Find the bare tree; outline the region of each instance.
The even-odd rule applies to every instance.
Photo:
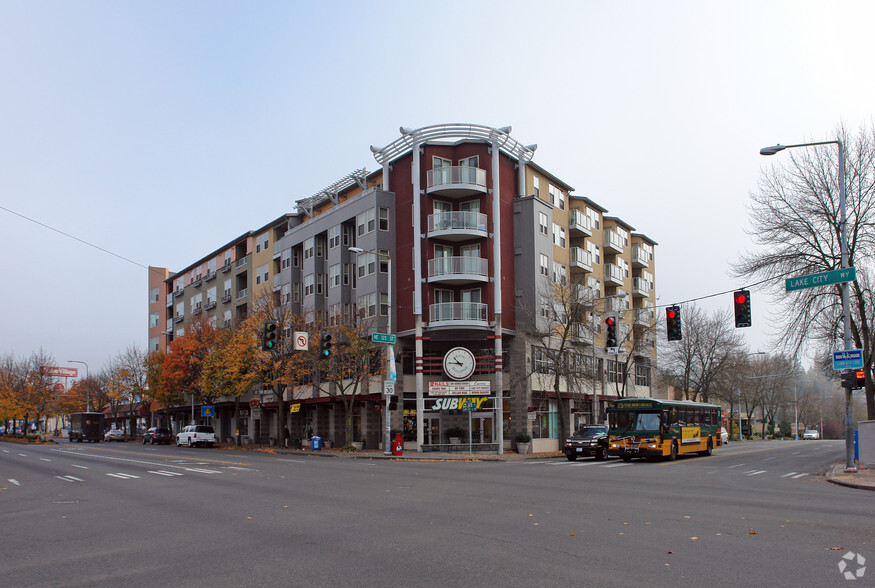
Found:
[[[776,165],[763,172],[756,191],[751,196],[749,232],[761,249],[743,255],[733,269],[736,276],[763,283],[766,290],[785,303],[779,318],[781,329],[777,343],[795,355],[809,343],[826,350],[841,348],[842,335],[841,284],[786,292],[783,278],[827,271],[841,267],[841,232],[839,207],[838,160],[834,145],[789,150]],[[853,137],[844,126],[838,126],[835,135],[845,145],[848,264],[856,268],[857,281],[850,284],[851,334],[856,347],[863,350],[868,418],[875,419],[875,383],[873,379],[873,352],[875,348],[875,294],[872,290],[875,269],[872,262],[875,246],[875,147],[872,127],[863,127]]]

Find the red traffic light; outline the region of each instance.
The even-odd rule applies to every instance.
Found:
[[[667,309],[667,310],[666,314],[668,319],[674,319],[676,316],[676,314],[674,310],[672,309]]]
[[[615,321],[614,317],[607,317],[605,320],[606,325],[611,326],[615,325]]]
[[[746,301],[746,295],[744,294],[737,294],[735,300],[736,304],[744,304]]]

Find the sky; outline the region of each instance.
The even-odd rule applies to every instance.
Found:
[[[63,366],[98,371],[128,346],[147,347],[147,265],[180,269],[244,233],[295,209],[295,204],[357,169],[377,170],[369,145],[383,146],[400,136],[398,129],[454,122],[512,127],[511,135],[522,144],[538,143],[534,161],[658,243],[655,253],[658,304],[683,303],[747,285],[731,277],[730,265],[756,244],[747,232],[749,199],[763,170],[782,161],[757,154],[762,146],[830,139],[839,123],[855,130],[873,121],[875,76],[871,76],[873,1],[560,1],[446,0],[438,6],[407,1],[62,1],[0,0],[0,234],[6,247],[0,292],[0,355],[28,356],[41,348]],[[752,288],[753,326],[742,331],[751,351],[774,351],[776,301]],[[696,302],[707,310],[732,309],[731,293]]]

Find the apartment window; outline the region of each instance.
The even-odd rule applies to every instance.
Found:
[[[546,350],[540,347],[536,347],[532,349],[533,373],[544,374],[552,374],[552,363]]]
[[[216,271],[216,264],[217,266],[216,258],[214,258],[209,260],[207,266],[207,270],[208,274],[214,274]]]
[[[291,284],[284,284],[281,288],[281,304],[288,304],[291,300]]]
[[[566,246],[566,232],[565,228],[555,223],[553,225],[553,244],[565,248]]]
[[[341,229],[340,225],[336,225],[329,228],[328,235],[329,245],[329,249],[337,248],[340,244],[340,239]]]
[[[585,210],[586,215],[590,220],[592,228],[597,230],[600,228],[599,217],[598,212],[588,207]]]
[[[588,241],[586,245],[587,250],[590,254],[593,264],[600,264],[600,246],[594,243]]]
[[[327,289],[326,285],[327,281],[327,274],[323,273],[319,273],[316,277],[316,294],[323,295],[327,296]]]
[[[149,290],[149,303],[155,303],[159,302],[160,289],[156,287]]]
[[[304,246],[303,244],[304,252],[304,260],[310,259],[314,256],[315,246],[315,238],[311,237],[304,241]]]
[[[550,183],[548,187],[549,197],[550,203],[555,206],[562,210],[566,209],[565,208],[565,195],[560,189]]]
[[[389,257],[389,250],[379,250],[379,269],[380,273],[388,273],[390,260]]]
[[[256,284],[266,283],[268,281],[269,273],[268,264],[263,264],[265,265],[259,266],[256,270]]]
[[[380,316],[388,316],[389,310],[388,293],[380,293]]]
[[[354,288],[356,284],[355,265],[353,264],[343,264],[343,272],[342,277],[344,286],[350,286]]]
[[[549,270],[549,260],[548,255],[540,254],[540,273],[541,275],[549,277],[550,273]]]
[[[535,198],[539,197],[540,192],[539,185],[539,179],[537,176],[533,176],[533,191]]]
[[[313,295],[315,292],[315,274],[309,274],[304,277],[304,295],[305,297]]]
[[[341,280],[341,264],[334,264],[329,267],[329,288],[337,287],[340,286]]]
[[[607,381],[610,383],[623,384],[623,375],[622,364],[613,360],[607,360],[607,364],[606,368],[607,372]]]
[[[357,258],[358,276],[360,278],[375,273],[376,269],[376,255],[373,253],[360,253]]]
[[[328,317],[328,321],[330,326],[335,326],[340,323],[341,313],[341,303],[335,303],[330,305],[329,306]]]
[[[228,329],[231,325],[232,317],[232,311],[230,310],[226,310],[223,315],[223,326]]]
[[[176,317],[179,318],[184,318],[184,302],[179,302],[176,307]]]
[[[207,304],[209,304],[216,301],[216,290],[217,290],[216,286],[212,286],[214,287],[209,288],[207,292]]]
[[[562,264],[554,261],[553,266],[553,282],[557,284],[564,285],[566,284],[566,267]]]
[[[151,328],[155,328],[159,326],[159,314],[158,312],[154,312],[149,314],[149,327]]]
[[[549,229],[548,218],[546,214],[540,211],[539,216],[539,230],[542,235],[549,235]]]
[[[551,317],[550,312],[551,306],[551,302],[548,298],[544,297],[540,297],[538,309],[538,313],[541,318],[548,319]]]
[[[223,265],[226,266],[230,265],[231,261],[231,252],[232,251],[228,250],[224,252],[223,257]]]
[[[301,257],[301,251],[299,247],[292,248],[292,262],[294,267],[300,267],[301,263],[300,255]]]
[[[476,168],[479,166],[479,160],[478,156],[474,156],[466,158],[459,160],[459,166],[463,167],[467,167]]]
[[[267,250],[269,243],[269,233],[264,233],[256,237],[256,253]]]
[[[159,337],[151,337],[148,344],[149,346],[148,351],[151,352],[157,352],[159,349]]]
[[[376,309],[377,297],[376,293],[372,293],[358,297],[356,305],[357,315],[359,319],[360,319],[376,316]]]
[[[315,238],[315,243],[316,249],[315,254],[316,256],[324,259],[325,255],[325,243],[326,245],[325,237],[320,235]]]
[[[358,215],[357,216],[357,235],[360,236],[374,231],[376,222],[374,209],[371,209]]]
[[[281,254],[281,269],[285,269],[291,266],[291,249],[284,249]]]
[[[293,300],[296,304],[301,302],[301,282],[295,282],[293,286]]]
[[[650,367],[646,365],[636,365],[635,372],[635,382],[636,386],[641,386],[650,387]]]
[[[381,206],[378,210],[379,216],[379,221],[378,226],[381,231],[389,231],[389,209]]]
[[[343,243],[343,247],[352,246],[354,239],[353,241],[355,227],[350,223],[342,226],[342,235]]]

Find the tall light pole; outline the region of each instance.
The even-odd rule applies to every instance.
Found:
[[[760,149],[760,155],[770,156],[788,148],[806,147],[833,144],[838,145],[839,166],[840,232],[841,270],[849,267],[847,238],[846,215],[845,168],[844,146],[842,142],[837,140],[787,145],[776,145]],[[845,429],[846,461],[846,471],[856,471],[853,459],[853,429],[852,390],[847,388],[846,396]],[[849,300],[849,282],[841,282],[841,293],[844,332],[843,334],[844,350],[853,349],[852,344],[850,325]]]
[[[391,255],[387,250],[385,254],[387,262],[387,334],[392,335],[392,266]],[[384,447],[384,455],[391,455],[391,427],[390,412],[389,408],[390,404],[390,396],[384,393],[385,408]],[[391,370],[389,375],[392,382],[395,383],[397,378],[394,366],[394,345],[387,343],[386,352],[387,369]],[[348,251],[358,254],[366,253],[374,253],[379,257],[383,257],[382,253],[372,250],[367,250],[357,247],[349,247]],[[379,286],[377,290],[379,295]]]
[[[86,381],[88,378],[88,367],[87,363],[83,361],[73,360],[68,360],[68,363],[80,363],[85,365],[86,374],[85,377]],[[91,393],[86,393],[86,411],[90,413],[90,394]],[[85,391],[87,392],[87,387]]]

